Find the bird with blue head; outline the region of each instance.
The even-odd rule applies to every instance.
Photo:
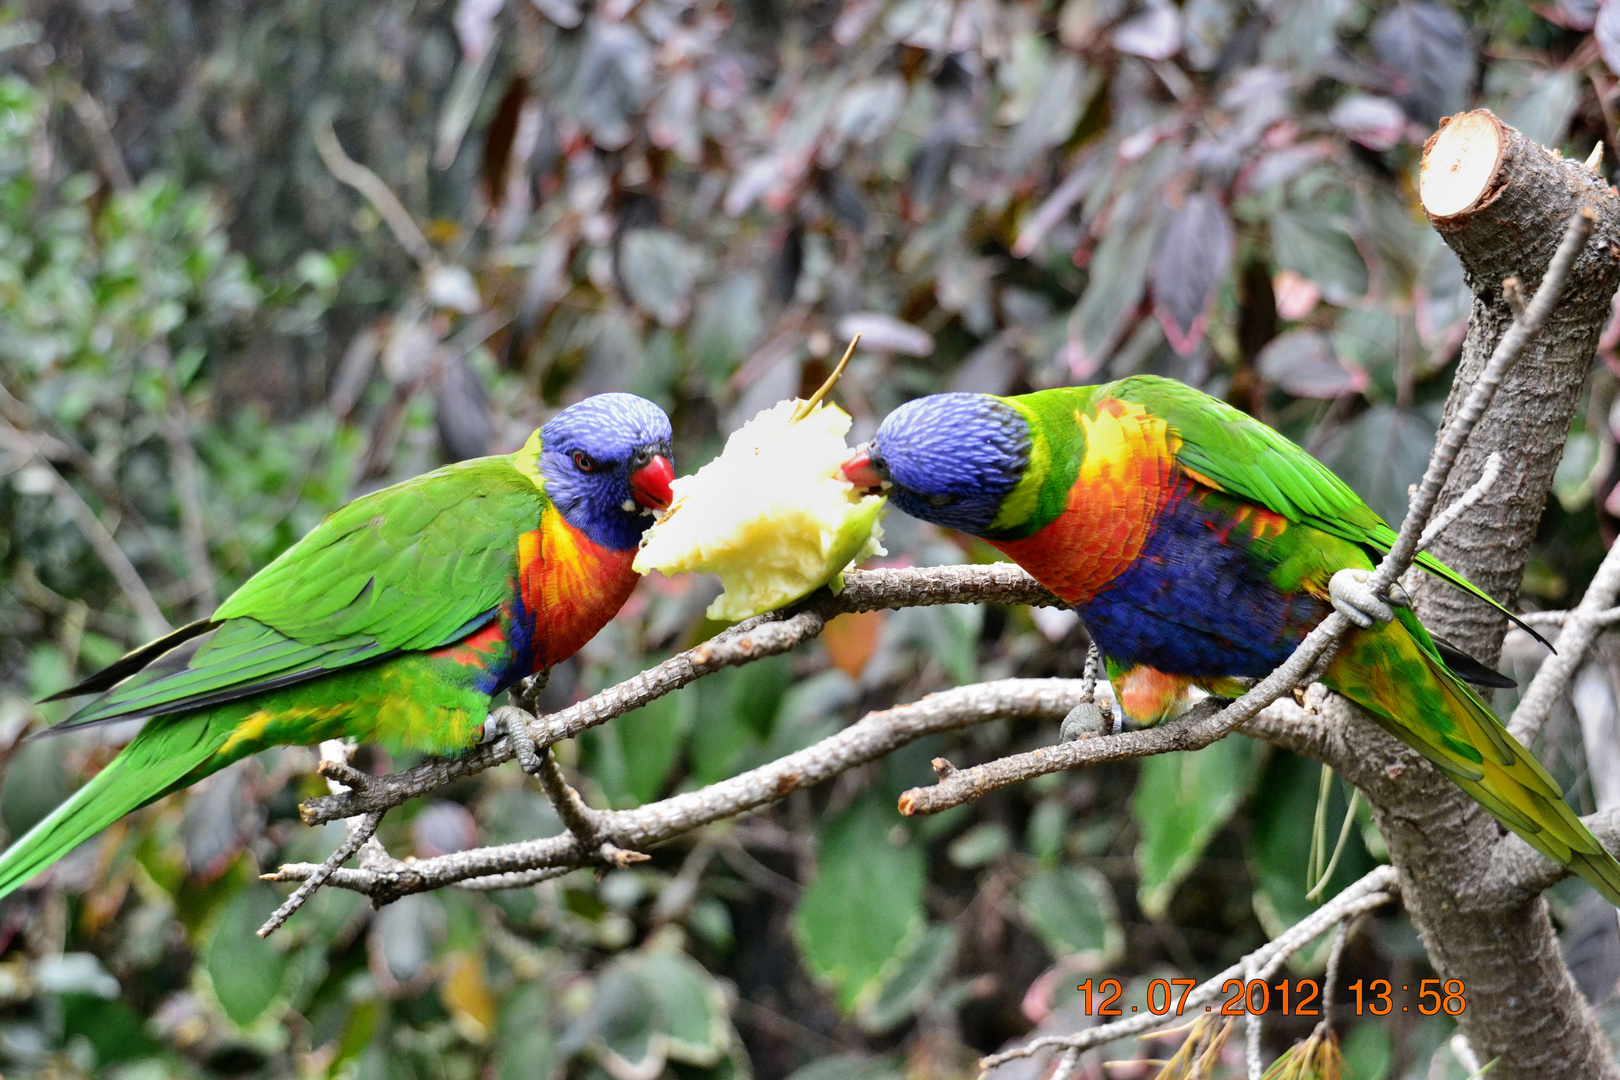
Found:
[[[956,393],[919,398],[896,409],[844,463],[844,476],[861,489],[886,492],[894,505],[917,518],[981,538],[1014,560],[1078,613],[1101,654],[1123,712],[1138,723],[1158,723],[1183,711],[1194,688],[1229,698],[1283,663],[1313,627],[1336,607],[1354,622],[1321,681],[1359,705],[1388,732],[1418,751],[1505,825],[1620,905],[1620,866],[1573,813],[1540,763],[1510,735],[1468,682],[1492,687],[1513,683],[1429,634],[1398,592],[1393,604],[1358,587],[1395,540],[1395,532],[1331,471],[1276,431],[1218,400],[1171,379],[1137,376],[1098,386],[1060,388],[1012,397]],[[1459,574],[1424,552],[1417,565],[1485,602],[1502,607]]]
[[[463,461],[363,496],[340,508],[227,598],[213,614],[140,648],[54,698],[96,695],[51,732],[64,732],[115,721],[145,719],[141,732],[93,779],[0,855],[0,897],[10,892],[119,817],[269,745],[312,745],[334,737],[433,754],[458,753],[480,740],[495,694],[571,656],[617,613],[638,580],[631,564],[642,533],[672,498],[671,424],[658,405],[629,393],[596,395],[562,410],[512,454]]]

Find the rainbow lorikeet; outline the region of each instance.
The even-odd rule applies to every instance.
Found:
[[[634,395],[610,392],[565,408],[513,454],[467,460],[361,497],[336,511],[228,598],[213,615],[142,647],[56,697],[99,695],[52,731],[147,717],[142,731],[93,779],[0,855],[0,896],[5,895],[119,817],[268,746],[346,738],[439,755],[466,749],[480,741],[494,695],[575,653],[617,613],[638,580],[631,563],[652,509],[668,507],[672,475],[670,422],[659,406]]]
[[[1140,375],[1101,386],[1054,389],[1011,398],[953,392],[914,400],[894,411],[843,466],[857,487],[886,487],[892,503],[913,516],[982,538],[1017,562],[1079,614],[1101,654],[1124,714],[1141,723],[1157,723],[1184,708],[1191,686],[1229,698],[1282,663],[1311,629],[1336,606],[1361,626],[1348,632],[1321,681],[1365,709],[1391,734],[1424,755],[1506,826],[1620,906],[1620,865],[1576,817],[1547,773],[1462,679],[1495,686],[1512,683],[1428,634],[1408,605],[1389,606],[1358,585],[1396,538],[1392,529],[1327,468],[1272,429],[1208,395],[1169,379]],[[1459,574],[1425,553],[1418,565],[1500,608]]]

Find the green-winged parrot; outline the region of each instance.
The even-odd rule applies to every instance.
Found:
[[[1077,611],[1102,655],[1124,714],[1141,723],[1156,723],[1183,709],[1191,686],[1228,698],[1278,666],[1335,605],[1364,625],[1349,631],[1321,681],[1365,709],[1384,729],[1425,756],[1506,826],[1620,906],[1620,865],[1576,817],[1545,770],[1463,680],[1501,686],[1505,679],[1428,634],[1409,606],[1386,607],[1366,589],[1357,606],[1354,588],[1396,539],[1390,527],[1325,466],[1269,427],[1214,398],[1171,379],[1137,376],[1105,385],[1054,389],[1011,398],[953,392],[913,400],[886,417],[871,441],[850,455],[843,472],[859,487],[887,489],[892,503],[913,516],[982,538],[1010,557]],[[1417,565],[1492,604],[1492,599],[1430,555],[1420,555]]]
[[[633,394],[611,393],[590,397],[559,412],[515,453],[457,463],[354,500],[336,511],[223,602],[213,615],[152,642],[57,696],[99,695],[51,731],[71,731],[99,723],[147,718],[142,730],[101,772],[0,855],[0,896],[4,896],[121,816],[273,744],[307,745],[338,737],[438,755],[461,751],[479,742],[495,694],[575,653],[617,613],[638,580],[630,565],[652,509],[668,507],[672,474],[670,421],[658,406]]]

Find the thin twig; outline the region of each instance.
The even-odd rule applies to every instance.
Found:
[[[139,573],[95,512],[78,492],[44,455],[36,453],[33,458],[49,473],[59,499],[84,538],[111,574],[129,601],[140,622],[143,633],[151,639],[167,633],[172,629]]]
[[[359,191],[373,206],[387,223],[399,242],[424,271],[439,264],[437,254],[416,222],[388,185],[373,171],[348,157],[336,135],[329,117],[315,124],[313,135],[316,148],[326,166],[335,178]]]
[[[1362,920],[1358,919],[1347,919],[1340,923],[1330,952],[1324,976],[1321,1011],[1324,1023],[1331,1023],[1333,1002],[1345,947]]]
[[[1501,455],[1493,451],[1486,460],[1480,477],[1467,492],[1434,518],[1423,531],[1418,546],[1420,551],[1428,549],[1439,536],[1488,493],[1499,477],[1501,469]]]
[[[209,555],[200,497],[200,475],[188,427],[188,418],[171,351],[166,336],[159,334],[149,342],[147,353],[158,369],[165,395],[162,431],[170,457],[174,490],[179,511],[181,539],[187,562],[187,580],[196,618],[204,618],[215,608],[215,576]],[[101,168],[117,192],[127,194],[134,190],[134,182],[103,106],[84,87],[72,83],[68,92],[70,102],[84,129]],[[138,230],[133,233],[145,256],[143,262],[149,267],[156,265],[148,235]]]
[[[1556,701],[1563,696],[1600,631],[1606,626],[1620,592],[1620,543],[1608,552],[1579,604],[1566,617],[1557,640],[1557,652],[1544,660],[1516,708],[1508,726],[1510,733],[1522,743],[1529,746],[1539,732]]]
[[[350,831],[341,845],[322,863],[317,866],[273,913],[257,931],[257,936],[265,938],[284,925],[331,876],[341,865],[356,854],[365,843],[373,837],[383,817],[383,812],[375,812],[364,816],[358,827]],[[265,880],[283,880],[275,874],[263,875]]]
[[[345,820],[346,839],[323,863],[315,865],[300,885],[257,931],[258,937],[266,937],[281,926],[304,905],[344,862],[373,842],[385,811],[378,811]],[[326,779],[329,790],[335,793],[347,788],[361,790],[370,785],[373,777],[350,765],[357,746],[347,740],[333,739],[322,742],[319,747],[321,757],[316,771]],[[266,880],[279,880],[274,874],[261,876]]]
[[[0,414],[9,426],[0,425],[0,440],[16,452],[37,454],[54,462],[65,463],[109,506],[117,508],[120,524],[130,524],[143,531],[148,530],[144,515],[105,467],[48,416],[30,404],[4,383],[4,372],[0,372]]]

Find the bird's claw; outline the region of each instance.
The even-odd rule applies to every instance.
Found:
[[[531,775],[538,775],[543,764],[540,750],[520,712],[503,708],[491,714],[485,721],[485,742],[490,741],[503,735],[509,739],[521,769]]]
[[[1381,623],[1387,623],[1394,618],[1393,606],[1408,606],[1411,600],[1397,584],[1390,587],[1391,599],[1386,601],[1371,590],[1365,583],[1373,576],[1371,571],[1347,568],[1337,572],[1330,578],[1329,589],[1330,599],[1334,608],[1356,626],[1365,630]]]
[[[1116,703],[1106,703],[1082,702],[1071,710],[1060,725],[1060,739],[1065,742],[1104,735],[1117,734],[1124,730],[1127,718]]]
[[[1060,739],[1065,742],[1102,735],[1106,730],[1103,712],[1095,703],[1084,701],[1077,705],[1067,714],[1060,727]]]

